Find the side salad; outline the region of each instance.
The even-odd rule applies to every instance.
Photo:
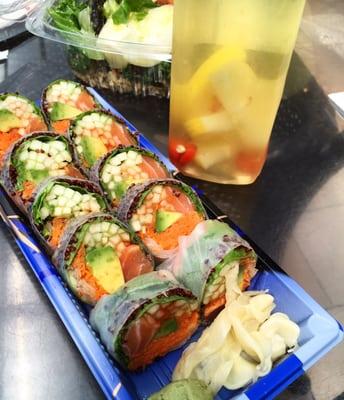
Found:
[[[144,85],[153,85],[168,88],[170,76],[170,63],[166,61],[161,61],[161,56],[153,54],[156,50],[147,52],[147,48],[154,49],[163,49],[163,54],[170,54],[172,46],[173,6],[173,0],[91,0],[87,2],[83,0],[56,0],[48,10],[48,16],[52,25],[60,30],[60,34],[65,37],[74,37],[66,42],[73,43],[69,50],[69,60],[72,68],[79,78],[95,86],[107,87],[122,92],[139,92]],[[94,43],[95,49],[89,49],[89,43]],[[136,86],[131,88],[133,81]]]

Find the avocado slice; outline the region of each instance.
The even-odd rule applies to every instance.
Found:
[[[176,212],[166,211],[162,210],[158,210],[156,214],[156,218],[155,229],[158,233],[165,231],[168,228],[179,219],[182,217],[182,213]]]
[[[3,132],[8,132],[13,128],[17,128],[21,126],[21,122],[19,118],[13,113],[10,111],[6,109],[0,109],[0,131]]]
[[[114,249],[110,245],[105,247],[95,248],[87,252],[86,257],[86,261],[88,265],[91,269],[92,273],[98,282],[108,293],[112,293],[124,284],[124,278],[122,270],[120,261]]]
[[[68,119],[71,119],[77,116],[82,113],[82,111],[70,105],[58,102],[54,102],[52,107],[52,111],[50,113],[50,118],[52,121],[56,121]]]
[[[105,154],[107,153],[107,149],[106,147],[101,140],[95,137],[88,136],[84,136],[81,140],[81,144],[83,151],[84,157],[88,165],[88,166],[92,166],[97,160]]]
[[[17,168],[18,175],[17,180],[17,186],[18,190],[24,189],[23,188],[23,183],[26,181],[32,181],[38,184],[43,181],[43,180],[49,176],[49,172],[47,169],[39,170],[33,169],[29,170],[25,169],[25,165],[24,163],[20,163]]]
[[[130,185],[130,183],[123,181],[116,183],[114,190],[116,197],[116,199],[120,199],[123,197],[127,190]]]
[[[28,175],[34,182],[38,184],[39,183],[49,176],[49,171],[46,169],[42,169],[44,170],[29,170],[27,171]]]

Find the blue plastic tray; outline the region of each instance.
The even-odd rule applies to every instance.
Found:
[[[113,362],[88,322],[88,309],[78,302],[65,285],[49,260],[41,250],[38,243],[26,225],[24,218],[19,217],[1,188],[0,199],[0,212],[3,219],[13,234],[19,247],[56,310],[103,391],[106,398],[119,400],[144,399],[170,382],[172,372],[184,348],[172,352],[154,363],[141,373],[129,373],[122,370]],[[207,199],[202,199],[210,217],[218,218],[228,223],[242,236],[252,244],[258,255],[258,263],[259,271],[252,283],[250,288],[255,290],[266,289],[276,298],[277,310],[286,313],[301,327],[301,332],[298,349],[277,363],[269,374],[243,390],[235,391],[221,390],[216,399],[269,399],[273,398],[343,339],[343,328],[293,280],[282,270],[242,232]],[[176,168],[146,139],[141,134],[140,144],[159,155],[168,167],[178,176]],[[124,118],[94,90],[90,89],[102,105],[118,116]],[[129,130],[136,131],[135,127],[126,120]],[[200,329],[190,340],[194,340],[201,334]]]

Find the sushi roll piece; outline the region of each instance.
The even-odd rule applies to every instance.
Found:
[[[8,193],[22,210],[26,210],[26,204],[30,201],[37,186],[46,178],[64,175],[77,178],[82,178],[83,176],[79,170],[73,165],[73,149],[68,139],[64,136],[55,133],[45,132],[36,132],[26,136],[16,142],[6,154],[2,174],[2,180]]]
[[[103,111],[90,111],[80,115],[72,122],[69,132],[70,140],[75,144],[76,150],[76,156],[78,157],[80,165],[87,171],[103,156],[108,152],[116,148],[121,145],[127,146],[137,144],[137,140],[136,136],[130,132],[123,121],[110,113]]]
[[[46,130],[47,128],[43,115],[38,107],[30,100],[25,97],[15,93],[2,93],[0,96],[0,163],[1,165],[5,153],[10,147],[15,142],[25,135],[32,132],[37,131]]]
[[[121,199],[125,194],[131,185],[145,182],[152,179],[162,179],[172,177],[166,167],[155,154],[141,148],[133,146],[122,147],[122,146],[105,155],[92,169],[90,178],[99,184],[106,195],[109,202],[113,207],[117,207]]]
[[[93,306],[103,295],[113,293],[126,282],[139,275],[153,271],[154,267],[153,259],[139,238],[121,222],[110,214],[101,213],[80,217],[74,220],[66,230],[61,240],[60,245],[54,254],[53,259],[55,265],[71,289],[79,299]]]
[[[179,237],[190,234],[198,223],[206,219],[206,213],[200,199],[191,187],[175,179],[164,179],[160,180],[155,180],[133,186],[129,188],[126,194],[123,198],[118,208],[118,217],[129,224],[134,231],[138,234],[152,253],[157,259],[162,260],[170,257],[177,251]]]
[[[29,212],[30,220],[34,230],[45,246],[50,253],[56,249],[60,243],[63,234],[70,221],[79,216],[86,215],[107,210],[107,206],[100,189],[95,183],[86,180],[66,177],[45,179],[38,187],[29,208]]]
[[[209,220],[199,223],[190,235],[180,238],[178,251],[173,258],[162,263],[159,267],[170,271],[176,278],[196,295],[200,303],[202,320],[206,322],[211,321],[226,304],[226,299],[236,299],[242,291],[247,289],[256,272],[256,255],[252,247],[225,223],[215,220]],[[226,278],[230,285],[226,284]]]
[[[103,342],[110,354],[124,367],[130,370],[136,370],[141,369],[153,362],[156,358],[160,357],[184,344],[196,330],[199,324],[199,313],[197,300],[191,292],[176,281],[172,274],[167,271],[156,271],[134,278],[112,295],[102,297],[91,312],[90,319],[91,325],[98,331]]]
[[[43,111],[50,123],[51,127],[54,131],[62,134],[66,134],[70,125],[71,120],[83,112],[101,108],[101,107],[85,86],[79,83],[72,81],[60,79],[51,83],[43,90],[41,103]]]

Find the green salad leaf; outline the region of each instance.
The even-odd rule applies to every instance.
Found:
[[[157,4],[150,0],[122,0],[118,8],[112,15],[112,19],[115,24],[124,24],[128,22],[132,13],[135,19],[139,21],[143,19],[147,14],[149,9],[157,7]]]
[[[71,32],[76,32],[80,31],[81,27],[78,18],[81,11],[87,7],[87,4],[81,1],[75,0],[60,0],[54,6],[50,8],[48,12],[53,21],[54,25],[58,28],[64,31]]]

